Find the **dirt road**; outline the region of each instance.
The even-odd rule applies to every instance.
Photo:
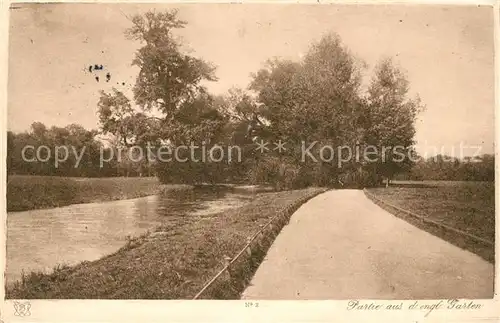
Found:
[[[338,190],[324,193],[307,202],[292,216],[289,224],[285,226],[269,250],[265,259],[257,271],[250,285],[242,295],[242,299],[413,299],[493,298],[494,266],[479,257],[452,245],[415,227],[383,210],[366,198],[362,190]]]

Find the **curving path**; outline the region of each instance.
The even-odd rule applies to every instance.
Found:
[[[415,227],[383,210],[368,199],[361,190],[337,190],[324,193],[310,200],[292,215],[289,224],[282,229],[253,278],[250,285],[243,293],[242,299],[414,299],[493,298],[494,266],[479,257],[452,245]]]

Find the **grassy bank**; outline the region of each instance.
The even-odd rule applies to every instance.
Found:
[[[258,232],[261,227],[277,214],[287,208],[290,214],[305,200],[325,190],[317,188],[310,189],[258,194],[253,201],[240,208],[216,214],[200,216],[190,216],[137,238],[130,240],[128,244],[113,254],[92,262],[84,262],[76,266],[58,268],[51,274],[32,273],[23,277],[21,281],[6,289],[7,298],[31,299],[35,298],[50,299],[68,298],[73,299],[190,299],[203,287],[205,283],[224,267],[224,259],[233,257],[247,244],[247,238]],[[221,298],[237,298],[257,266],[255,256],[240,263],[239,276],[233,276],[232,281],[221,282],[204,297]],[[261,260],[270,243],[265,243],[256,255]],[[274,234],[266,240],[273,240]],[[282,228],[276,224],[275,228]]]
[[[9,176],[7,188],[7,211],[19,211],[57,207],[73,204],[97,202],[134,198],[155,194],[161,189],[166,188],[155,177],[115,178],[73,178],[42,176],[22,176]],[[175,188],[173,185],[168,187]]]
[[[389,203],[401,208],[426,217],[437,222],[442,223],[486,240],[494,242],[495,232],[495,191],[493,182],[448,182],[430,181],[428,182],[405,182],[395,183],[394,187],[369,189],[368,192]],[[469,250],[492,262],[494,258],[494,248],[476,244],[457,235],[421,223],[408,218],[404,218],[431,233],[440,237],[458,246]]]

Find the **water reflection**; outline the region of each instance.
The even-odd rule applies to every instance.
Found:
[[[253,194],[233,191],[223,187],[211,188],[198,187],[192,190],[166,192],[158,195],[135,199],[100,203],[74,205],[52,209],[9,213],[7,217],[7,256],[6,277],[9,282],[20,278],[22,271],[28,272],[34,270],[50,271],[58,264],[75,264],[85,260],[92,261],[115,251],[125,243],[128,236],[136,236],[159,225],[188,216],[202,216],[220,212],[227,209],[238,207],[252,198]]]

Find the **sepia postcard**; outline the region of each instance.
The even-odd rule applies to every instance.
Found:
[[[181,3],[60,2],[56,3],[19,2],[3,3],[3,147],[2,170],[4,211],[3,294],[0,322],[397,322],[500,322],[500,304],[495,284],[497,227],[496,139],[495,92],[498,88],[495,59],[500,14],[497,2],[440,3],[310,2]]]

